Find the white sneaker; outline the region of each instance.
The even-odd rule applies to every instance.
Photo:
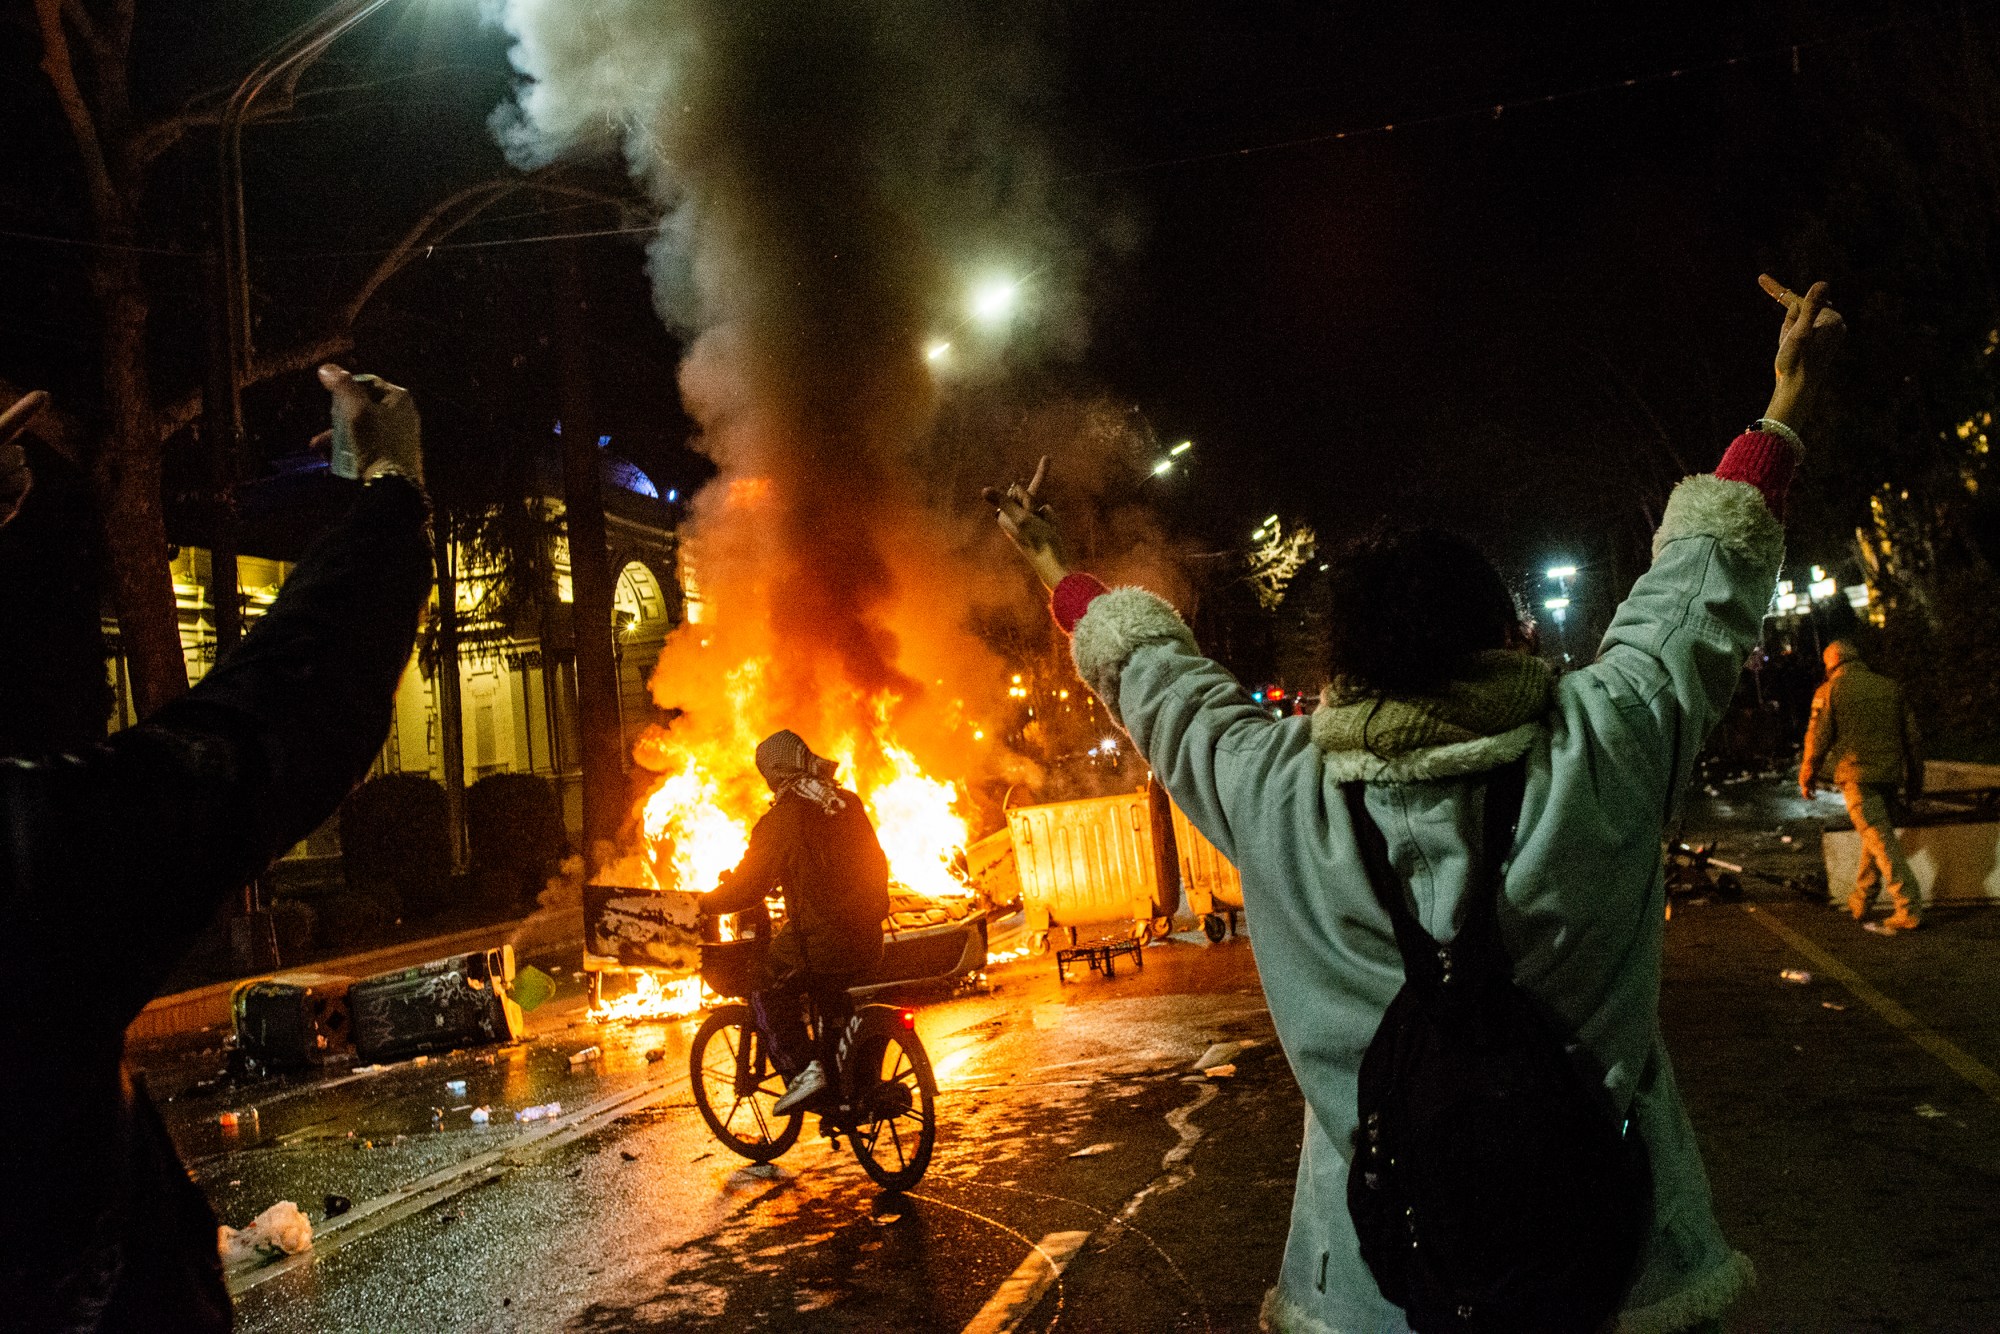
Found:
[[[790,1081],[785,1092],[775,1104],[774,1111],[778,1114],[786,1114],[824,1090],[826,1082],[821,1062],[816,1059]]]

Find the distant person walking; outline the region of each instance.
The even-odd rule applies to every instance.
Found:
[[[1840,790],[1861,846],[1856,882],[1846,904],[1855,920],[1864,920],[1879,891],[1886,888],[1895,910],[1882,922],[1867,922],[1866,929],[1881,934],[1914,929],[1921,925],[1920,891],[1895,831],[1892,804],[1900,788],[1907,797],[1922,795],[1923,771],[1915,725],[1899,685],[1867,667],[1853,641],[1840,638],[1824,649],[1827,678],[1814,696],[1799,779],[1800,792],[1810,800],[1819,781],[1829,781]]]

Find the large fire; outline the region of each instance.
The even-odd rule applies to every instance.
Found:
[[[662,778],[640,806],[640,826],[646,845],[644,872],[647,887],[710,891],[745,855],[752,826],[770,800],[750,760],[750,747],[725,756],[706,747],[682,748],[667,732],[642,741],[642,762],[661,767]],[[827,754],[841,766],[840,780],[860,793],[888,859],[891,879],[910,891],[930,897],[963,897],[970,892],[952,868],[970,837],[956,784],[926,774],[910,752],[880,735],[842,738]]]
[[[754,767],[754,751],[765,724],[752,722],[767,673],[765,661],[751,658],[715,678],[721,696],[695,725],[649,731],[634,748],[637,763],[660,775],[636,812],[641,848],[605,871],[608,882],[646,888],[708,892],[745,857],[753,825],[770,805],[771,793]],[[859,794],[882,844],[895,888],[928,899],[969,899],[974,893],[959,872],[970,836],[960,785],[929,773],[892,734],[892,700],[856,701],[844,712],[867,721],[815,746],[839,765],[838,782]],[[669,982],[641,975],[632,993],[593,1005],[592,1018],[600,1022],[669,1018],[696,1013],[705,1001],[698,977]]]

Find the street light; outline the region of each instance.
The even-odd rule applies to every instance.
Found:
[[[1184,440],[1173,447],[1153,465],[1152,472],[1154,476],[1164,476],[1172,471],[1178,459],[1193,448],[1193,441]]]
[[[230,372],[230,424],[241,433],[240,388],[254,352],[250,315],[242,157],[242,126],[253,104],[274,82],[316,59],[339,38],[387,4],[391,0],[338,0],[285,38],[274,53],[250,71],[238,85],[221,113],[219,128],[221,279]]]
[[[257,98],[276,81],[302,69],[346,33],[391,0],[338,0],[293,32],[241,80],[223,108],[218,122],[219,212],[219,252],[212,269],[217,311],[204,404],[205,432],[212,451],[220,502],[210,537],[211,569],[218,660],[241,639],[237,540],[233,493],[244,433],[242,389],[254,360],[254,339],[250,315],[241,134],[244,121]],[[276,942],[261,878],[247,881],[230,927],[236,962],[248,971],[263,971],[278,964]]]
[[[1010,318],[1017,301],[1020,284],[1014,279],[996,278],[984,281],[974,287],[970,300],[970,310],[973,317],[984,324],[997,325]]]
[[[220,502],[211,535],[211,581],[221,594],[216,599],[218,654],[231,648],[241,637],[241,612],[237,600],[237,559],[233,491],[245,432],[241,391],[254,361],[254,335],[251,321],[242,156],[242,126],[257,98],[275,82],[298,71],[391,0],[339,0],[290,34],[239,83],[222,110],[218,124],[219,207],[218,254],[213,273],[218,318],[210,352],[209,380],[204,397],[204,420]]]

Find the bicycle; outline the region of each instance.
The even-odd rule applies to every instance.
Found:
[[[716,1007],[699,1026],[690,1048],[690,1080],[695,1102],[709,1128],[728,1149],[756,1163],[772,1162],[795,1144],[808,1111],[819,1114],[821,1132],[836,1141],[845,1136],[865,1173],[884,1190],[905,1191],[916,1185],[928,1167],[935,1144],[936,1083],[929,1057],[914,1030],[914,1011],[880,1004],[859,1005],[844,1021],[825,1091],[781,1117],[773,1110],[788,1081],[771,1060],[769,1037],[757,1023],[751,1006],[739,1000]],[[724,943],[704,942],[702,977],[711,990],[729,996],[746,996],[764,940],[753,937]],[[807,997],[807,1025],[815,1046],[826,1020],[816,1000]]]

